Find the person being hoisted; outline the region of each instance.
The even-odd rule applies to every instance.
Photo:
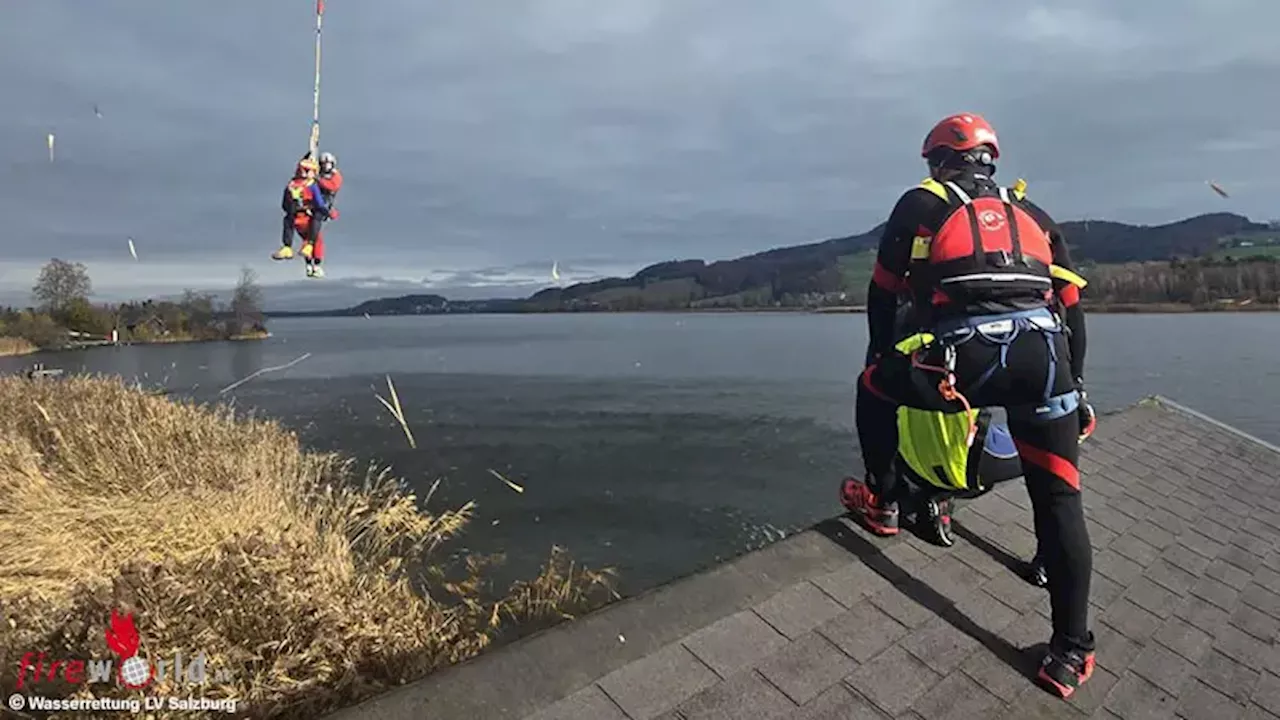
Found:
[[[1052,633],[1037,679],[1065,699],[1090,677],[1095,667],[1094,638],[1088,623],[1092,552],[1083,510],[1078,457],[1082,428],[1092,425],[1092,412],[1083,396],[1085,329],[1079,291],[1084,282],[1074,272],[1061,228],[1019,189],[1002,188],[992,179],[1000,152],[995,131],[980,115],[964,113],[944,118],[927,134],[921,150],[931,176],[899,198],[884,229],[867,298],[869,342],[866,365],[857,386],[856,423],[865,470],[865,478],[846,478],[840,500],[874,534],[897,534],[900,490],[893,467],[900,432],[894,415],[899,406],[952,413],[997,406],[1006,408],[1009,428],[1023,468],[1050,597]],[[930,335],[926,345],[908,352],[894,352],[895,318],[900,293],[912,295],[916,327]],[[971,421],[961,441],[973,446],[977,428]]]
[[[286,186],[282,200],[282,209],[284,213],[282,232],[282,246],[272,257],[277,260],[287,260],[293,257],[292,241],[295,231],[304,241],[301,251],[307,263],[306,273],[308,277],[324,277],[321,265],[323,258],[323,238],[319,223],[330,214],[329,206],[316,177],[319,165],[308,157],[298,163],[293,178]]]

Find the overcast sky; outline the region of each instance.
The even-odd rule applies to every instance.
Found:
[[[314,4],[309,0],[0,0],[0,302],[25,302],[38,266],[53,255],[87,263],[101,299],[233,285],[240,265],[256,268],[275,299],[299,307],[436,287],[455,297],[521,294],[548,284],[553,261],[566,281],[633,272],[649,262],[692,257],[715,259],[864,231],[883,219],[899,192],[923,176],[919,142],[934,120],[957,110],[982,112],[997,126],[1004,154],[1000,178],[1027,177],[1033,196],[1060,219],[1095,218],[1154,224],[1221,209],[1269,219],[1278,196],[1280,5],[1272,0],[1018,2],[775,0],[329,0],[325,24],[322,147],[337,153],[347,181],[339,202],[344,215],[327,232],[329,280],[305,283],[300,264],[269,261],[279,236],[279,193],[307,142],[311,110]],[[1227,201],[1207,190],[1206,180],[1217,180],[1233,194]],[[56,132],[56,160],[50,164],[44,136]]]

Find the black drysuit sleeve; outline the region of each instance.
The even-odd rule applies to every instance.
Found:
[[[1083,380],[1087,342],[1085,316],[1080,300],[1080,288],[1056,276],[1053,280],[1053,290],[1063,306],[1064,321],[1068,327],[1072,375],[1079,381]],[[1060,226],[1041,208],[1029,200],[1024,199],[1019,203],[1048,234],[1052,250],[1053,264],[1073,273],[1078,273],[1073,262],[1065,236]]]
[[[867,294],[867,312],[869,335],[868,355],[888,353],[895,343],[895,321],[900,299],[908,290],[907,277],[913,240],[920,230],[945,202],[926,189],[913,188],[902,195],[896,204],[885,226],[878,246],[876,262]]]

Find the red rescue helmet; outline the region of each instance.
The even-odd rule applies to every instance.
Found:
[[[295,175],[298,177],[302,177],[310,173],[315,173],[319,167],[315,160],[314,160],[307,157],[299,161],[296,168]]]
[[[930,131],[924,140],[921,156],[927,158],[938,148],[948,148],[960,154],[981,146],[989,146],[992,159],[999,158],[999,146],[994,128],[980,115],[971,113],[959,113],[945,118],[937,123]]]

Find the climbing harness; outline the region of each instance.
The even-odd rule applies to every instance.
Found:
[[[970,393],[977,391],[1001,369],[1007,369],[1008,349],[1023,332],[1038,332],[1045,340],[1049,358],[1042,401],[1034,404],[1006,407],[1010,419],[1042,423],[1060,418],[1076,411],[1079,405],[1079,393],[1076,389],[1057,395],[1052,394],[1059,361],[1053,336],[1066,330],[1059,318],[1048,309],[1041,308],[992,316],[979,316],[942,321],[936,329],[936,339],[942,345],[943,361],[941,365],[928,364],[922,359],[932,343],[925,344],[910,353],[913,367],[943,375],[937,386],[944,400],[961,403],[967,417],[972,418],[972,408],[968,399],[957,389],[955,371],[957,347],[976,338],[999,347],[999,356],[968,389]],[[978,428],[971,418],[965,446],[972,447]]]

